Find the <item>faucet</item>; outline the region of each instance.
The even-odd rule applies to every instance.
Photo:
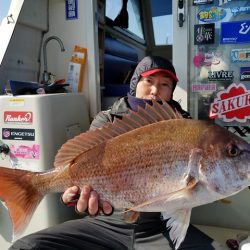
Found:
[[[43,79],[43,83],[46,84],[48,84],[49,83],[50,75],[47,70],[47,45],[50,40],[56,40],[59,44],[62,52],[66,50],[65,49],[61,39],[59,37],[55,36],[51,36],[49,37],[44,41],[43,48],[44,67]]]

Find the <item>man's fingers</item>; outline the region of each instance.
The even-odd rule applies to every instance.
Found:
[[[114,209],[111,205],[111,204],[106,201],[103,201],[102,206],[102,213],[103,211],[104,215],[108,215],[106,216],[111,215],[112,215],[114,211]]]
[[[89,214],[93,216],[96,215],[97,215],[97,214],[99,210],[99,197],[96,191],[91,191],[88,203],[88,210]]]
[[[91,194],[92,188],[89,186],[87,185],[83,187],[81,192],[80,195],[79,199],[76,206],[76,211],[80,213],[84,213],[85,211],[88,212],[87,209],[88,209],[88,205],[90,197],[90,192]]]
[[[75,208],[76,212],[81,214],[85,212],[92,216],[94,216],[98,214],[110,215],[112,214],[114,209],[113,208],[107,201],[103,201],[103,202],[99,200],[99,196],[97,192],[93,190],[91,186],[87,185],[84,185],[81,191],[79,187],[73,186],[69,188],[62,194],[61,199],[63,203],[69,206],[75,206]]]
[[[69,188],[62,194],[61,198],[62,202],[67,205],[67,204],[71,203],[75,200],[76,200],[77,197],[79,192],[79,187],[75,186]]]

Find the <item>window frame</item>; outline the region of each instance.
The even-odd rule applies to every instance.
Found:
[[[1,36],[0,43],[0,66],[3,60],[9,44],[16,25],[17,23],[18,18],[24,2],[24,0],[12,0],[6,17],[4,17],[1,23],[0,28],[0,38]]]

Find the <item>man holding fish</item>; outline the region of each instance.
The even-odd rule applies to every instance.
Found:
[[[234,194],[250,185],[250,145],[221,127],[209,122],[186,119],[190,117],[172,97],[178,80],[173,65],[167,60],[160,57],[147,56],[137,65],[130,83],[130,94],[117,100],[109,110],[100,112],[91,124],[90,131],[82,134],[65,143],[59,151],[55,160],[55,169],[42,174],[33,175],[20,170],[15,173],[27,183],[32,182],[32,190],[39,194],[38,203],[46,193],[66,190],[62,196],[63,203],[70,206],[74,205],[77,212],[89,214],[82,219],[69,221],[24,237],[16,241],[10,249],[39,249],[43,250],[62,249],[72,250],[81,249],[92,250],[113,249],[121,250],[130,249],[138,250],[187,249],[206,250],[219,249],[211,238],[189,224],[192,207],[212,202]],[[20,192],[17,197],[6,194],[9,179],[13,178],[8,169],[0,168],[0,180],[1,184],[0,195],[11,211],[17,198],[21,204]],[[24,218],[20,219],[15,212],[10,211],[15,234],[21,233],[28,218],[19,211]],[[33,202],[27,199],[23,206]],[[95,216],[102,213],[107,216]],[[32,210],[36,210],[34,204]]]

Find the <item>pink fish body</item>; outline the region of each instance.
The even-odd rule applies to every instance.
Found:
[[[88,184],[92,185],[102,198],[109,201],[117,208],[148,212],[158,211],[162,212],[165,218],[170,218],[166,225],[171,227],[170,236],[178,248],[185,237],[190,218],[192,208],[200,205],[209,203],[235,194],[250,185],[250,145],[246,142],[219,126],[206,121],[183,119],[166,104],[161,105],[154,101],[153,106],[147,106],[145,110],[141,109],[136,113],[132,113],[124,118],[95,131],[90,131],[82,134],[65,143],[59,151],[55,160],[55,168],[45,173],[32,172],[16,169],[0,168],[0,198],[7,204],[13,224],[14,236],[23,232],[36,207],[44,196],[50,192],[62,192],[67,188],[74,185],[81,186]]]

